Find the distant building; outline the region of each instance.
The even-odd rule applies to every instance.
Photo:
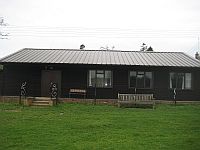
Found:
[[[49,89],[52,82],[57,83],[58,87],[58,93],[59,97],[68,97],[70,89],[83,89],[87,91],[86,98],[94,98],[96,88],[96,97],[104,99],[116,99],[119,92],[120,93],[135,93],[148,94],[152,93],[157,100],[169,100],[173,99],[174,89],[176,89],[176,100],[200,100],[200,61],[197,60],[181,52],[148,52],[132,51],[102,50],[63,49],[34,49],[26,48],[1,59],[0,64],[3,65],[3,70],[0,71],[1,95],[8,96],[14,96],[19,95],[19,88],[22,82],[27,82],[27,96],[50,96]]]

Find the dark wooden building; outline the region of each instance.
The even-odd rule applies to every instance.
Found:
[[[150,52],[105,50],[83,50],[61,49],[23,49],[0,60],[0,64],[3,65],[3,70],[0,71],[0,94],[4,96],[14,96],[19,95],[20,86],[22,82],[27,82],[27,96],[50,96],[49,91],[51,82],[54,82],[58,84],[59,97],[69,97],[69,89],[86,89],[87,93],[86,98],[94,98],[96,90],[96,98],[117,98],[118,93],[152,93],[156,99],[163,100],[168,100],[173,99],[175,90],[177,100],[200,100],[200,61],[196,60],[185,54],[180,52]]]

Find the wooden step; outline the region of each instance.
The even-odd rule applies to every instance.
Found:
[[[49,104],[51,101],[37,100],[35,100],[31,103],[44,103]]]
[[[26,101],[25,100],[25,105],[30,106],[53,106],[55,104],[55,100],[54,100],[49,97],[28,97]]]
[[[38,101],[38,100],[41,101],[39,100],[44,101],[51,101],[52,99],[48,97],[35,97],[35,99],[33,100]]]
[[[53,106],[53,101],[49,98],[37,98],[33,100],[31,105],[34,106]]]
[[[32,103],[31,107],[32,106],[52,106],[50,104],[40,103]]]

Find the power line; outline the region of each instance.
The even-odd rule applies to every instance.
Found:
[[[111,28],[95,28],[75,27],[58,27],[38,26],[15,26],[11,25],[13,26],[8,26],[3,29],[6,31],[12,33],[13,38],[14,37],[18,36],[41,37],[47,37],[45,36],[51,37],[49,36],[56,37],[86,37],[105,38],[194,38],[200,34],[200,29],[185,30],[181,29],[177,30],[165,30],[145,29],[131,29]]]

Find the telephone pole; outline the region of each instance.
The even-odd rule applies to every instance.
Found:
[[[200,53],[199,44],[199,35],[198,38],[198,50]]]

